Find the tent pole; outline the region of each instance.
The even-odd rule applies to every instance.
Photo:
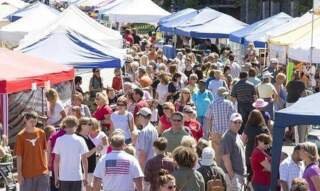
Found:
[[[311,36],[311,40],[310,55],[310,64],[314,63],[313,62],[313,56],[314,42],[313,43],[314,39],[314,16],[315,10],[314,12],[315,6],[313,6],[312,15],[312,25]]]
[[[3,94],[1,95],[2,103],[2,118],[3,122],[2,120],[3,128],[3,133],[7,138],[9,133],[8,116],[9,112],[8,103],[9,105],[8,100],[8,94]]]

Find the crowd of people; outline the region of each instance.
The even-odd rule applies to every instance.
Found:
[[[39,115],[33,111],[24,113],[24,128],[16,135],[15,152],[17,159],[18,181],[22,191],[83,191],[200,191],[238,191],[252,188],[256,191],[269,191],[271,182],[271,154],[273,118],[274,112],[294,103],[301,97],[314,90],[315,66],[308,64],[301,65],[301,69],[294,72],[293,79],[286,83],[285,68],[280,65],[276,59],[270,59],[270,65],[262,69],[254,46],[250,44],[245,56],[245,65],[238,63],[232,50],[228,47],[212,49],[209,53],[196,54],[187,46],[173,59],[168,59],[164,54],[162,49],[156,46],[154,36],[141,37],[127,28],[124,37],[129,47],[124,68],[114,70],[115,76],[110,87],[104,84],[99,68],[95,68],[90,82],[88,94],[81,89],[82,77],[75,77],[75,90],[71,105],[64,105],[55,89],[47,90],[48,109],[44,127],[38,127]],[[287,135],[294,134],[289,139],[294,139],[297,143],[291,156],[282,155],[279,173],[278,189],[286,191],[320,191],[320,173],[318,151],[316,145],[306,141],[308,126],[296,128],[290,126]],[[213,45],[205,46],[210,49]]]

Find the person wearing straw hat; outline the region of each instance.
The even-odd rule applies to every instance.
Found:
[[[268,71],[266,71],[265,73],[264,71],[262,78],[262,82],[261,84],[257,86],[257,90],[259,97],[260,98],[267,102],[268,102],[268,104],[266,108],[263,109],[268,112],[271,116],[271,119],[273,119],[273,104],[274,100],[278,99],[278,95],[277,91],[274,86],[271,82],[271,78],[273,78],[272,74]]]
[[[217,93],[217,97],[214,101],[209,107],[207,112],[206,113],[204,127],[206,137],[211,139],[212,141],[212,146],[216,153],[216,159],[218,164],[220,164],[221,160],[221,156],[219,150],[221,138],[224,133],[228,130],[229,126],[229,120],[231,116],[232,113],[236,112],[235,108],[232,102],[227,99],[225,99],[229,94],[229,93],[225,87],[220,87]]]

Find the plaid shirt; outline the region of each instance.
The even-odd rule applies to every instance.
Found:
[[[211,127],[205,127],[206,138],[208,135],[209,131],[221,134],[222,135],[225,131],[229,129],[229,123],[231,114],[236,112],[235,108],[232,102],[223,98],[224,97],[219,97],[211,104],[210,105],[206,114],[206,120],[210,120],[205,122],[206,126],[210,121],[211,123]]]

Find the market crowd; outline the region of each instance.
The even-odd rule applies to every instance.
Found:
[[[39,114],[34,111],[24,113],[24,128],[16,135],[15,153],[17,157],[18,182],[22,191],[45,191],[49,190],[72,191],[144,191],[237,191],[244,190],[269,191],[271,182],[271,154],[273,120],[274,112],[295,103],[301,96],[306,96],[316,90],[316,67],[309,64],[301,64],[294,72],[291,80],[287,84],[286,68],[273,57],[269,65],[261,67],[257,51],[251,42],[246,50],[242,65],[229,47],[218,48],[207,39],[198,46],[201,51],[194,52],[191,48],[186,46],[178,51],[175,58],[169,59],[165,56],[162,48],[155,45],[155,34],[144,37],[137,35],[135,30],[127,29],[123,35],[128,47],[128,53],[124,68],[114,70],[115,76],[110,87],[104,84],[99,68],[93,69],[93,75],[90,81],[89,92],[82,92],[82,78],[78,75],[74,81],[76,90],[72,96],[70,105],[64,105],[59,98],[59,94],[54,88],[47,90],[45,95],[48,102],[46,117],[39,118]],[[288,127],[285,139],[296,142],[291,156],[283,154],[279,170],[278,190],[291,191],[320,191],[320,173],[317,148],[314,143],[306,142],[309,126],[297,127]]]

